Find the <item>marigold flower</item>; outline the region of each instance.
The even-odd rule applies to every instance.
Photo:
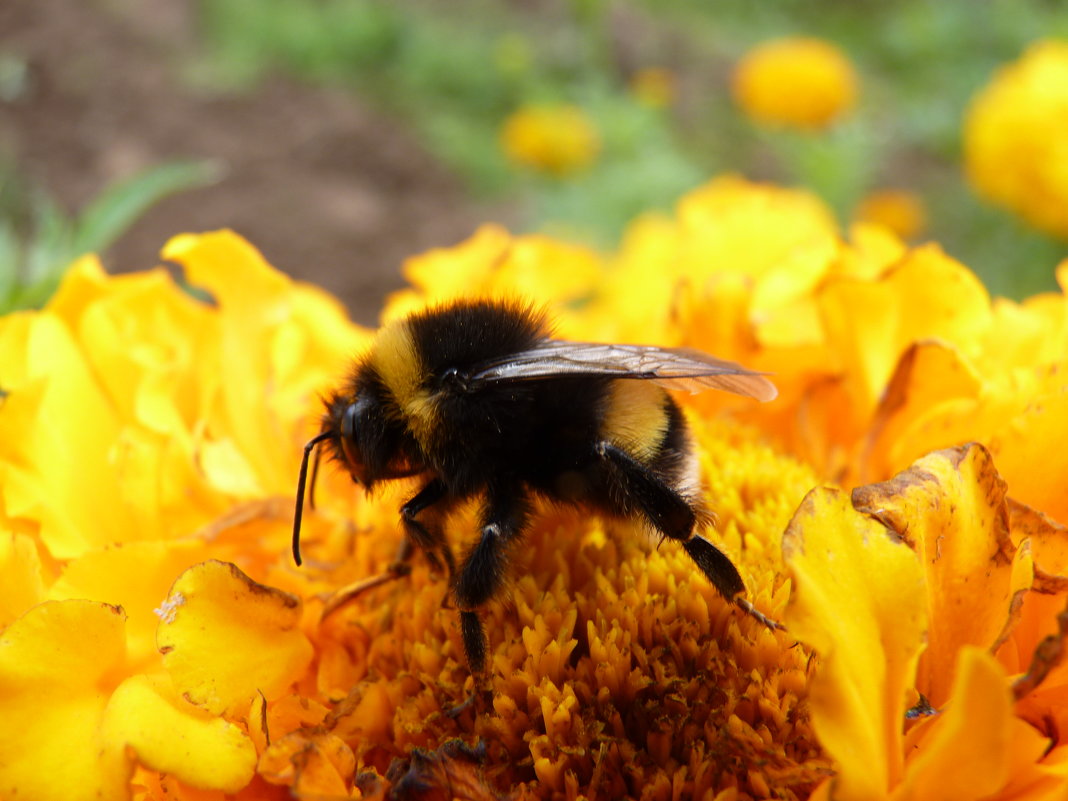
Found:
[[[907,190],[883,189],[869,194],[862,199],[855,212],[855,219],[859,222],[882,225],[902,239],[909,240],[915,239],[926,227],[926,210],[922,199],[916,194]]]
[[[994,203],[1015,212],[1037,228],[1061,237],[1068,236],[1068,137],[1063,134],[1068,116],[1068,41],[1048,40],[1032,44],[1019,60],[1001,68],[990,82],[973,97],[964,122],[963,143],[966,173],[979,194]]]
[[[507,157],[517,164],[561,177],[578,172],[588,167],[596,160],[601,148],[601,136],[594,123],[580,107],[568,104],[526,106],[513,113],[504,123],[501,130],[501,145]]]
[[[850,60],[838,47],[824,40],[804,37],[785,37],[764,42],[749,50],[735,67],[731,87],[734,100],[749,117],[762,124],[812,130],[825,128],[840,118],[856,104],[858,92],[858,77]]]
[[[780,400],[763,406],[714,392],[682,398],[716,525],[704,531],[739,565],[750,601],[790,629],[771,632],[721,599],[673,542],[656,547],[635,523],[600,520],[571,508],[539,507],[515,561],[509,597],[486,606],[491,707],[448,715],[474,688],[445,583],[417,559],[410,576],[348,599],[346,587],[384,570],[396,553],[401,485],[366,499],[343,473],[325,465],[303,528],[305,566],[288,560],[293,491],[301,446],[316,429],[316,397],[337,382],[366,337],[327,296],[276,273],[248,244],[229,232],[177,237],[163,251],[210,300],[191,297],[163,271],[109,278],[92,258],[78,261],[47,308],[0,318],[0,571],[0,797],[137,799],[415,796],[417,791],[477,799],[610,798],[1060,798],[1068,791],[1068,659],[1068,504],[1062,492],[1068,457],[1047,445],[1068,438],[1068,300],[1062,290],[1015,303],[991,299],[973,274],[932,245],[909,249],[882,227],[856,226],[845,241],[825,206],[805,193],[722,177],[682,199],[675,214],[642,217],[611,255],[488,226],[462,245],[414,257],[405,267],[411,287],[389,299],[385,319],[461,294],[521,294],[555,307],[560,336],[693,346],[774,373]],[[447,527],[456,546],[473,530],[477,508],[460,508]]]

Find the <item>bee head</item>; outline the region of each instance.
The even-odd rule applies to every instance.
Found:
[[[373,391],[355,391],[351,386],[348,391],[338,393],[327,399],[320,433],[305,444],[298,482],[293,537],[293,552],[296,563],[300,565],[299,540],[305,490],[308,483],[308,468],[312,451],[321,443],[329,443],[333,458],[344,465],[353,480],[369,492],[377,481],[407,477],[423,472],[426,468],[423,459],[402,427],[384,407],[383,400]],[[314,490],[318,469],[320,451],[316,451],[308,493],[310,504],[314,509]]]
[[[353,399],[337,395],[327,401],[327,411],[323,418],[321,432],[305,444],[298,480],[292,545],[294,559],[297,565],[301,564],[299,545],[305,490],[308,485],[308,466],[313,449],[315,454],[308,493],[310,505],[314,508],[314,491],[318,470],[321,450],[315,450],[319,443],[328,442],[333,446],[334,457],[345,465],[354,482],[369,488],[370,483],[358,439],[358,434],[367,422],[370,404],[366,397]]]

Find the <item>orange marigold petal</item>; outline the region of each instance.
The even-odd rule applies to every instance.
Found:
[[[987,438],[992,452],[996,454],[999,469],[1012,486],[1014,497],[1041,510],[1058,521],[1068,524],[1068,493],[1064,492],[1064,476],[1068,474],[1068,449],[1042,447],[1036,444],[1068,442],[1068,372],[1061,361],[1035,375],[1024,387],[1012,386],[1006,390],[1014,401],[1013,416],[1009,419],[1003,417],[995,421],[997,426]]]
[[[813,726],[824,748],[838,763],[834,795],[838,799],[866,799],[881,796],[900,779],[903,759],[900,731],[906,705],[906,689],[912,687],[917,659],[922,648],[926,614],[922,572],[914,552],[893,540],[882,525],[854,510],[846,493],[820,487],[809,492],[788,527],[783,540],[784,557],[796,585],[785,616],[788,630],[819,652],[823,663],[809,685]]]
[[[1012,541],[1018,546],[1023,540],[1029,541],[1035,562],[1035,589],[1040,592],[1055,593],[1068,591],[1068,527],[1058,523],[1042,512],[1010,497],[1008,503]]]
[[[246,709],[254,694],[262,691],[268,699],[279,697],[303,673],[313,655],[311,645],[300,629],[301,601],[293,595],[254,582],[234,565],[213,560],[189,568],[176,580],[166,601],[161,605],[157,644],[178,691],[192,702],[218,714]]]
[[[270,745],[259,760],[258,772],[270,783],[289,785],[295,797],[320,797],[325,798],[346,796],[355,771],[356,761],[351,749],[338,737],[329,733],[309,733],[299,731],[290,733]]]
[[[0,635],[0,786],[0,798],[69,801],[127,798],[126,786],[132,767],[122,748],[102,736],[101,725],[110,693],[117,681],[124,661],[124,613],[118,607],[82,600],[42,603],[15,621]]]
[[[1004,671],[994,658],[982,648],[962,647],[952,688],[948,694],[945,711],[931,721],[930,730],[910,756],[903,781],[891,798],[920,801],[944,799],[950,787],[954,799],[965,801],[987,797],[1004,786],[1009,775],[1009,745],[1014,741],[1032,744],[1033,729],[1012,716],[1012,703]]]
[[[918,340],[940,338],[963,345],[976,342],[986,329],[991,316],[989,295],[978,278],[960,263],[950,258],[935,245],[927,245],[910,251],[892,271],[878,281],[841,280],[829,283],[818,296],[830,343],[857,385],[857,400],[865,409],[874,407],[905,348]]]
[[[946,701],[958,653],[964,645],[993,648],[1007,630],[1014,596],[1013,565],[1015,550],[1009,537],[1005,482],[998,473],[986,448],[974,444],[932,453],[889,481],[853,490],[854,507],[878,519],[917,550],[926,576],[926,601],[931,612],[928,645],[920,664],[918,687],[936,708]]]
[[[139,674],[129,678],[117,688],[108,705],[104,730],[106,739],[115,746],[132,748],[144,766],[169,774],[194,787],[234,793],[247,785],[255,771],[256,753],[253,743],[239,727],[221,718],[214,716],[178,697],[168,678]]]
[[[864,482],[884,479],[899,471],[916,459],[944,442],[929,443],[917,435],[915,429],[929,418],[934,410],[940,410],[958,402],[973,402],[981,390],[982,382],[975,370],[957,348],[945,342],[924,341],[911,344],[900,357],[870,424],[866,457],[860,466],[864,473],[858,478]]]

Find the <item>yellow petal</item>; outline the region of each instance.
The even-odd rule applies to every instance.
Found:
[[[210,561],[189,568],[177,579],[161,608],[161,620],[157,634],[157,645],[178,692],[191,701],[216,714],[246,709],[254,694],[261,691],[269,700],[280,696],[301,675],[311,659],[312,646],[300,630],[301,601],[293,595],[254,582],[233,564]]]
[[[231,231],[219,231],[197,236],[185,235],[172,239],[163,250],[163,257],[181,263],[191,284],[209,290],[217,303],[221,327],[217,340],[212,343],[215,353],[206,354],[202,371],[216,373],[225,368],[227,379],[220,384],[219,423],[257,474],[261,493],[291,491],[292,476],[288,469],[294,458],[282,448],[282,457],[278,456],[279,444],[288,441],[271,409],[270,396],[265,400],[264,388],[271,386],[275,379],[270,346],[282,325],[291,315],[292,283],[288,277],[268,265],[258,251]],[[204,380],[209,386],[212,379],[206,376]]]
[[[818,487],[808,494],[789,525],[783,540],[784,557],[795,581],[795,590],[786,613],[787,630],[817,650],[822,661],[809,686],[812,722],[821,744],[837,763],[834,797],[842,800],[880,798],[901,778],[903,757],[900,731],[906,706],[906,690],[913,685],[916,662],[923,643],[925,604],[922,574],[915,553],[892,539],[882,525],[856,512],[843,492]]]
[[[27,535],[0,531],[0,576],[3,576],[4,586],[3,591],[0,595],[0,630],[31,608],[45,599],[45,592],[41,561],[33,539]]]
[[[121,496],[121,480],[112,461],[112,450],[119,436],[120,424],[70,331],[55,317],[44,313],[16,318],[14,323],[0,327],[0,352],[5,353],[4,402],[0,408],[0,462],[8,462],[3,489],[7,515],[40,521],[40,537],[55,558],[74,558],[89,549],[112,542],[139,538],[127,509],[121,503],[100,501]]]
[[[187,568],[204,560],[208,555],[209,546],[201,540],[166,542],[140,542],[91,552],[69,563],[48,592],[51,599],[81,598],[122,606],[127,615],[127,646],[129,659],[135,666],[146,666],[157,658],[155,637],[159,619],[155,611],[178,575]]]
[[[955,679],[943,712],[931,722],[929,733],[912,753],[906,768],[905,778],[892,797],[917,801],[945,799],[947,789],[952,788],[952,797],[961,801],[985,798],[1000,789],[1008,779],[1009,745],[1012,741],[1032,743],[1030,726],[1012,716],[1012,703],[1004,671],[993,657],[980,648],[964,647],[961,651]]]
[[[993,648],[1006,631],[1016,590],[1013,581],[1014,548],[1009,537],[1005,483],[996,470],[988,450],[975,444],[930,454],[888,482],[856,488],[852,499],[857,510],[874,516],[917,550],[926,578],[926,593],[930,619],[928,646],[921,661],[917,686],[937,708],[947,700],[958,653],[964,645]]]
[[[131,747],[144,766],[174,776],[192,787],[221,790],[232,794],[247,785],[255,772],[256,752],[253,743],[240,727],[210,714],[178,697],[165,677],[150,677],[142,674],[130,677],[117,688],[108,705],[104,726],[105,738],[114,745]]]
[[[110,692],[117,683],[124,658],[124,614],[119,608],[89,601],[43,602],[12,623],[0,637],[0,777],[0,798],[69,801],[128,798],[126,786],[132,767],[121,748],[102,737],[101,724]]]
[[[105,293],[109,280],[97,256],[89,254],[75,260],[64,275],[63,279],[52,298],[48,302],[46,309],[58,317],[67,321],[72,321],[78,318],[86,307]]]

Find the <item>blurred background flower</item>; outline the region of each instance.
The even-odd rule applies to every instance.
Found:
[[[662,67],[651,66],[640,69],[631,76],[629,84],[631,91],[641,104],[654,108],[668,108],[678,100],[678,76],[672,71]]]
[[[601,148],[601,136],[588,116],[578,106],[566,105],[538,105],[521,108],[505,119],[501,132],[501,145],[507,157],[518,165],[562,177],[589,167],[597,157]]]
[[[969,106],[963,130],[965,165],[969,179],[984,198],[1019,215],[1033,226],[1068,240],[1068,40],[1048,40],[1032,44],[1018,60],[1000,69],[989,83],[978,92]]]
[[[854,219],[861,222],[883,225],[902,239],[912,241],[925,230],[927,223],[927,214],[922,198],[913,192],[897,189],[883,189],[874,191],[862,198],[854,214]]]
[[[787,37],[761,43],[744,54],[737,64],[732,77],[732,94],[737,104],[752,120],[760,124],[776,125],[808,130],[820,130],[839,120],[855,106],[859,91],[859,80],[852,62],[841,49],[829,42],[813,38]]]

